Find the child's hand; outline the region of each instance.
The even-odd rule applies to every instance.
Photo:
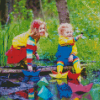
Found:
[[[28,70],[30,71],[34,71],[33,70],[32,66],[28,66]]]
[[[77,36],[76,39],[79,40],[77,39],[82,38],[83,34],[81,34]]]
[[[82,38],[83,34],[81,34],[80,33],[79,38]]]
[[[73,60],[73,55],[70,55],[68,59],[69,62],[72,62]]]
[[[37,54],[35,55],[37,60],[39,60],[39,55]]]

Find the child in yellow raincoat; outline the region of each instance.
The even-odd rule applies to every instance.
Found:
[[[36,51],[37,51],[37,47],[36,44],[39,40],[41,36],[45,36],[46,34],[46,26],[45,22],[38,20],[34,20],[31,24],[30,29],[26,32],[19,35],[13,38],[12,42],[12,46],[11,47],[6,53],[7,57],[8,55],[7,63],[12,64],[14,64],[24,61],[24,63],[26,63],[28,70],[32,71],[33,70],[32,65],[32,57],[33,53],[35,55],[37,60],[39,60],[39,56]]]

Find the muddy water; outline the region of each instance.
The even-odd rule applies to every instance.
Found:
[[[73,80],[63,79],[53,79],[48,75],[43,76],[39,76],[39,77],[32,80],[27,80],[23,74],[11,74],[10,77],[8,74],[1,76],[0,77],[0,100],[99,100],[100,98],[100,75],[99,77],[98,73],[93,73],[94,77],[96,75],[95,79],[90,79],[90,75],[87,79],[82,80],[82,83],[79,83],[78,80],[74,80],[73,82]],[[37,84],[37,82],[43,78],[44,77],[45,77],[49,84],[46,86],[45,86],[49,91],[52,95],[49,99],[44,99],[39,96],[38,95],[38,94],[42,87],[39,87]],[[93,83],[94,83],[90,91],[88,92],[83,92],[81,91],[77,92],[73,92],[71,87],[68,85],[68,81],[69,82],[73,83],[77,85],[81,84],[86,85],[92,82]],[[44,95],[43,93],[42,95]],[[9,77],[9,80],[8,78]],[[32,93],[34,94],[31,94]],[[45,95],[46,97],[46,94]]]

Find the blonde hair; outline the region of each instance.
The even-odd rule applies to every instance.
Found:
[[[67,32],[73,32],[72,25],[68,23],[62,23],[58,28],[58,34],[60,35],[64,35],[64,31],[67,30]]]
[[[46,23],[42,21],[38,20],[34,20],[31,24],[30,28],[32,33],[33,31],[35,36],[39,31],[39,27],[37,29],[35,26],[35,29],[33,25],[34,23],[35,22],[36,22],[40,25],[38,26],[42,25],[43,24],[46,32],[47,28],[46,30]],[[45,37],[47,34],[48,33],[45,33]]]

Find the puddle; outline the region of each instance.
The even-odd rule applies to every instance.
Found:
[[[38,61],[36,60],[33,61],[33,64],[35,64],[39,66],[56,66],[56,61],[45,60],[47,59],[43,60],[42,59]]]
[[[32,80],[27,80],[27,79],[28,78],[21,74],[11,74],[10,77],[7,73],[6,75],[2,76],[0,76],[0,100],[99,100],[100,96],[100,85],[99,81],[100,79],[99,75],[96,79],[89,81],[88,78],[84,80],[82,80],[82,84],[77,81],[79,80],[75,80],[59,79],[52,79],[49,75],[41,76],[37,77],[39,78],[32,78]],[[37,84],[44,76],[48,83],[48,85],[44,87],[39,87]],[[89,86],[85,87],[84,85],[91,83],[91,82],[94,83],[89,92],[88,90]],[[45,93],[45,91],[49,91],[49,96],[51,95],[50,99],[49,97],[48,99],[48,94]],[[44,90],[44,94],[41,95],[41,94]],[[8,75],[9,76],[9,80],[8,77]],[[42,91],[41,93],[39,92]],[[42,99],[45,98],[47,99]],[[73,87],[74,85],[74,89]],[[76,90],[75,88],[76,86]],[[26,78],[26,81],[25,79]],[[43,96],[44,95],[46,96]]]

